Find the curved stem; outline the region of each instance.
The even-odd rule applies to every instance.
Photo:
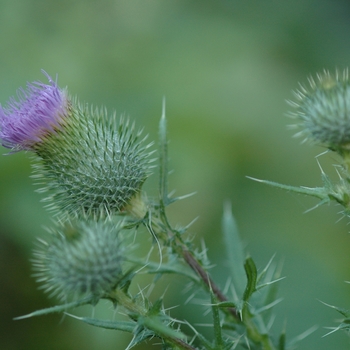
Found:
[[[168,242],[172,246],[173,250],[178,256],[182,257],[189,267],[193,270],[203,283],[208,291],[212,291],[219,302],[229,301],[226,296],[211,278],[209,274],[195,256],[190,251],[179,235],[177,233],[169,224],[165,211],[161,210],[160,219],[151,215],[150,220],[146,225],[147,229],[151,231],[151,234],[156,236],[164,241]],[[236,321],[240,322],[241,320],[238,312],[234,307],[223,309],[224,312],[228,312]]]
[[[187,263],[197,274],[202,280],[207,287],[207,288],[212,290],[213,293],[219,301],[224,302],[224,301],[228,301],[228,299],[210,277],[209,275],[198,262],[195,258],[191,252],[190,252],[185,248],[182,252],[184,259]],[[228,308],[229,312],[237,321],[241,321],[238,313],[236,309],[234,308]]]

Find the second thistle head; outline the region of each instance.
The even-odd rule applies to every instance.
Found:
[[[295,92],[295,100],[288,103],[296,110],[289,115],[296,120],[296,125],[300,130],[295,136],[302,136],[306,139],[310,139],[314,142],[324,146],[343,155],[350,152],[350,84],[348,70],[344,70],[341,74],[337,70],[335,74],[331,74],[327,71],[317,75],[317,79],[309,78],[309,86],[307,87],[300,85],[300,89]]]
[[[79,221],[55,227],[51,232],[51,237],[50,241],[39,240],[39,245],[34,255],[33,266],[36,272],[36,276],[42,287],[53,296],[56,295],[66,301],[71,297],[92,296],[98,301],[100,297],[114,289],[122,277],[122,265],[124,258],[124,253],[120,236],[122,225],[109,222],[96,222],[89,220],[87,221]]]
[[[0,139],[3,145],[14,150],[26,150],[33,151],[35,155],[34,174],[38,184],[43,186],[40,192],[48,192],[49,207],[59,213],[61,217],[105,217],[124,211],[135,212],[132,207],[134,203],[139,207],[141,188],[150,173],[150,144],[145,144],[145,139],[127,119],[117,118],[115,114],[109,116],[105,109],[94,110],[69,97],[66,91],[59,88],[48,75],[49,85],[38,83],[28,84],[28,89],[19,91],[19,101],[11,99],[7,108],[0,107]]]

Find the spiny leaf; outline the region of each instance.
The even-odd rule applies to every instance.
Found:
[[[163,300],[161,299],[159,299],[155,301],[155,302],[152,306],[150,310],[148,311],[147,315],[150,316],[156,316],[161,314],[161,312],[163,305]]]
[[[141,326],[137,326],[134,330],[134,335],[128,346],[125,350],[128,350],[141,343],[146,340],[155,336],[154,332],[151,331]]]

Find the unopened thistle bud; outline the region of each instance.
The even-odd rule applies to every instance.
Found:
[[[73,226],[66,224],[65,227],[55,229],[51,231],[51,238],[49,242],[43,240],[39,240],[40,244],[39,249],[35,250],[33,263],[36,274],[37,280],[42,284],[42,288],[52,296],[56,296],[67,301],[71,297],[79,297],[91,295],[98,300],[103,294],[111,291],[117,284],[122,274],[123,251],[121,247],[120,236],[120,227],[110,221],[104,222],[82,221],[84,222],[78,222]]]
[[[145,140],[129,121],[122,118],[118,120],[115,115],[108,116],[106,110],[92,110],[86,105],[82,105],[75,99],[70,99],[65,91],[60,89],[48,75],[49,85],[38,83],[28,84],[28,91],[20,90],[18,103],[12,98],[7,108],[0,107],[0,139],[3,145],[14,150],[29,150],[35,152],[37,161],[34,167],[34,176],[39,184],[44,185],[40,192],[50,192],[46,199],[49,203],[48,207],[58,212],[63,216],[80,217],[84,216],[104,217],[127,210],[132,211],[130,204],[135,197],[140,198],[141,187],[150,173],[149,145],[144,144]]]
[[[296,101],[289,101],[290,105],[297,110],[289,115],[298,120],[295,126],[301,129],[295,136],[303,136],[305,140],[310,139],[316,143],[324,146],[342,155],[350,152],[350,83],[347,69],[341,75],[338,71],[333,75],[326,71],[318,75],[316,80],[312,78],[309,79],[309,87],[300,86],[300,89],[295,92]]]

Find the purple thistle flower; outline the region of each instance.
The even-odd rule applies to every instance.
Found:
[[[27,89],[20,88],[17,92],[18,102],[14,97],[10,98],[8,104],[5,109],[0,105],[0,140],[2,145],[7,148],[11,148],[13,151],[26,150],[33,150],[33,146],[37,143],[41,142],[44,137],[61,127],[62,121],[67,114],[69,106],[67,95],[65,91],[60,89],[55,81],[44,71],[42,71],[48,79],[49,85],[44,84],[40,82],[27,83]]]

